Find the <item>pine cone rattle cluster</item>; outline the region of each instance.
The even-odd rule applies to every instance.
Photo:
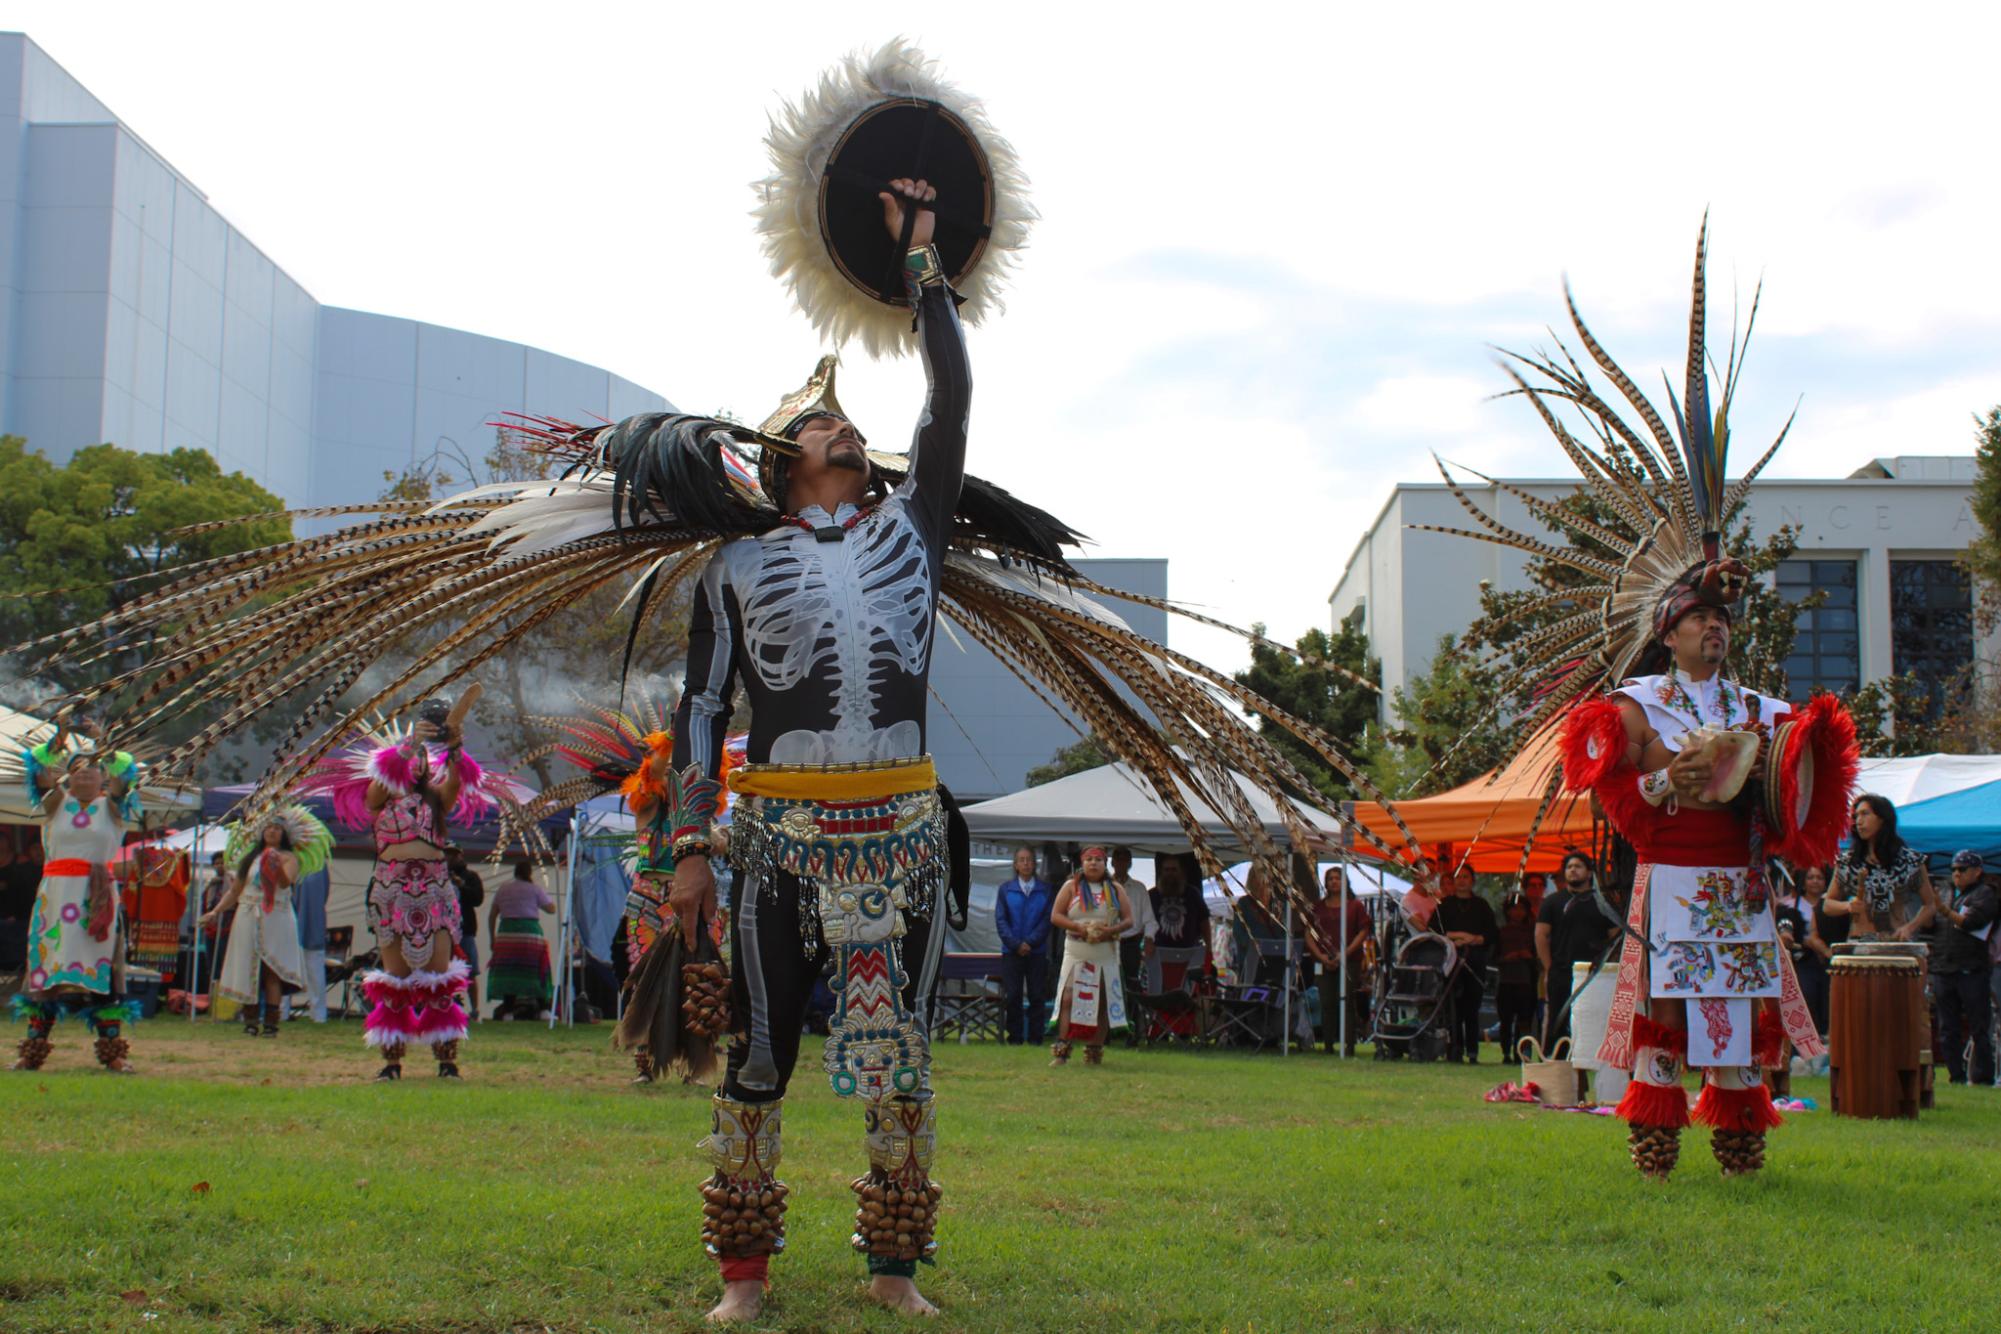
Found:
[[[48,1039],[37,1037],[29,1037],[21,1040],[17,1049],[18,1058],[12,1069],[20,1071],[35,1071],[41,1069],[53,1050],[52,1043]]]
[[[717,1173],[704,1186],[702,1242],[714,1253],[733,1259],[775,1252],[783,1248],[787,1187],[769,1176],[752,1183],[734,1182]]]
[[[1645,1177],[1666,1181],[1678,1161],[1680,1130],[1675,1127],[1634,1126],[1628,1138],[1632,1161]]]
[[[879,1172],[872,1172],[850,1183],[859,1198],[855,1232],[850,1241],[856,1250],[869,1254],[902,1260],[920,1259],[931,1246],[942,1187],[928,1180],[921,1185],[900,1186]]]
[[[684,1029],[694,1037],[715,1038],[728,1032],[731,1020],[730,1003],[730,977],[723,964],[717,961],[684,963],[682,970],[682,1020]]]
[[[1760,1130],[1729,1130],[1717,1129],[1712,1132],[1711,1150],[1725,1178],[1757,1172],[1764,1166],[1766,1135]]]

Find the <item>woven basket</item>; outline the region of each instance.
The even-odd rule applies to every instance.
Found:
[[[1517,1053],[1522,1063],[1522,1085],[1535,1085],[1538,1100],[1543,1106],[1572,1107],[1583,1103],[1581,1071],[1566,1058],[1571,1045],[1569,1037],[1560,1038],[1550,1053],[1545,1053],[1534,1036],[1525,1036],[1517,1044]]]

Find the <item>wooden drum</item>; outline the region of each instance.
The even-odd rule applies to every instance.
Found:
[[[1909,954],[1839,954],[1830,961],[1830,1094],[1834,1114],[1867,1118],[1917,1118],[1922,1100],[1921,1052],[1927,1045],[1928,1021],[1922,960]]]

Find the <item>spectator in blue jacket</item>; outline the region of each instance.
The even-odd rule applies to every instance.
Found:
[[[1001,886],[996,897],[995,919],[1002,946],[1002,973],[1004,986],[1005,1030],[1009,1044],[1041,1045],[1047,1022],[1047,989],[1051,916],[1056,889],[1036,875],[1036,859],[1033,850],[1023,845],[1014,854],[1015,877]]]

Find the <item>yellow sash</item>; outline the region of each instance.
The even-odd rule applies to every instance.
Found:
[[[789,800],[828,801],[860,801],[904,795],[937,788],[936,766],[929,756],[912,759],[845,765],[742,765],[730,771],[726,782],[733,793]]]

